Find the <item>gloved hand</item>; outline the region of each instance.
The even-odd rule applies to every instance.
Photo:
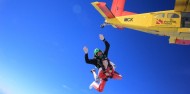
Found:
[[[83,48],[85,54],[89,53],[88,52],[88,49],[85,45]]]
[[[100,40],[104,40],[104,38],[103,34],[99,34],[99,36]]]

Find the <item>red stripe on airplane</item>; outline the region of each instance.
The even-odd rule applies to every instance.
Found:
[[[176,39],[176,44],[189,45],[190,45],[190,40],[184,40]]]

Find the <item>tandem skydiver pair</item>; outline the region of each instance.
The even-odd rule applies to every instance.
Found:
[[[115,64],[109,60],[108,56],[108,52],[110,47],[110,45],[107,40],[106,40],[102,34],[99,34],[99,38],[104,42],[105,46],[106,46],[104,51],[103,51],[98,48],[97,47],[94,51],[94,57],[91,59],[89,59],[88,54],[88,49],[85,45],[83,49],[85,54],[85,60],[87,64],[91,64],[95,66],[98,70],[98,76],[96,73],[95,69],[92,69],[91,71],[94,77],[95,81],[93,81],[91,85],[89,87],[90,89],[93,88],[100,92],[102,92],[104,89],[104,87],[109,78],[118,79],[122,79],[122,77],[119,73],[115,71]]]

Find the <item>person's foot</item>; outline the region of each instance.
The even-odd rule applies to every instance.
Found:
[[[95,72],[95,69],[93,69],[92,68],[91,73]]]
[[[94,81],[90,84],[89,89],[92,89],[93,87],[94,84],[95,86],[96,82]]]

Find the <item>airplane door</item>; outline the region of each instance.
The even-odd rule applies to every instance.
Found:
[[[184,28],[190,28],[190,13],[188,12],[182,12],[181,19],[181,27]]]
[[[179,14],[173,13],[157,13],[159,14],[155,14],[153,17],[153,24],[152,22],[153,26],[164,27],[180,27],[180,18]]]

